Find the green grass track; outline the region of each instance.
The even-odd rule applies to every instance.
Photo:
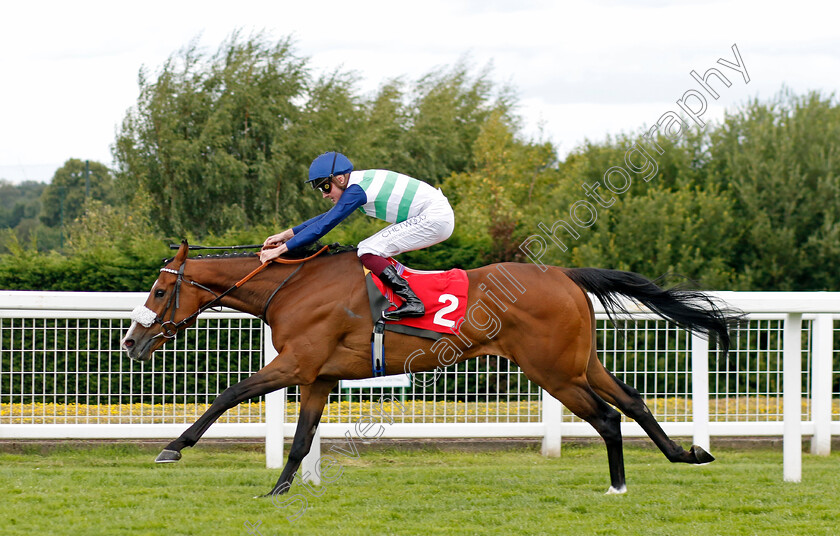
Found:
[[[268,491],[280,472],[264,468],[264,453],[252,445],[204,446],[184,450],[184,458],[178,464],[156,465],[151,462],[159,449],[145,446],[108,444],[86,447],[24,448],[0,453],[0,535],[295,535],[459,535],[482,534],[526,535],[549,534],[588,535],[827,535],[840,533],[840,512],[837,495],[840,478],[840,452],[824,458],[803,453],[803,482],[783,483],[781,449],[712,449],[719,460],[706,466],[672,465],[656,450],[629,445],[625,449],[629,492],[623,496],[604,495],[609,484],[605,449],[600,445],[565,444],[561,458],[546,459],[532,449],[473,452],[443,451],[433,447],[408,450],[393,448],[361,451],[356,459],[336,454],[337,463],[327,472],[333,481],[317,489],[318,497],[296,484],[289,494],[306,496],[308,505],[295,522],[288,519],[303,503],[301,499],[288,506],[253,497]]]

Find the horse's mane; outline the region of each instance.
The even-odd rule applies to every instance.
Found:
[[[280,257],[287,259],[299,259],[308,257],[323,248],[324,244],[317,242],[316,243],[290,251]],[[350,252],[356,252],[358,248],[354,246],[342,245],[338,243],[329,244],[329,248],[323,255],[335,255]]]
[[[283,258],[293,260],[305,258],[315,253],[325,245],[317,241],[316,243],[289,251],[281,256]],[[193,257],[189,257],[189,259],[232,259],[256,257],[258,254],[254,252],[240,252],[234,253],[226,252],[217,254],[200,255]],[[355,246],[342,245],[338,243],[329,244],[329,249],[321,255],[329,256],[358,251]],[[162,260],[164,265],[169,264],[175,257]]]

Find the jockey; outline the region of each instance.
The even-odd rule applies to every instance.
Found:
[[[447,199],[441,191],[424,182],[396,172],[384,170],[366,170],[354,171],[351,161],[341,153],[327,152],[317,157],[310,166],[308,183],[336,205],[328,211],[281,233],[270,236],[264,242],[264,247],[279,246],[261,251],[260,260],[264,262],[274,259],[289,250],[310,244],[321,238],[356,209],[370,216],[387,221],[391,224],[358,244],[358,255],[363,265],[376,275],[405,302],[396,310],[383,312],[383,319],[390,320],[423,316],[426,307],[386,258],[410,251],[425,248],[441,242],[450,237],[454,228],[454,213]]]

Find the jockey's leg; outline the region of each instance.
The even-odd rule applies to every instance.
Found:
[[[404,302],[397,310],[383,312],[383,317],[387,320],[397,320],[410,317],[421,317],[426,312],[423,303],[417,297],[405,279],[398,275],[393,265],[386,258],[370,253],[365,253],[360,256],[361,263],[397,294]]]
[[[425,313],[425,308],[422,302],[416,295],[410,287],[407,281],[398,274],[394,266],[390,265],[379,275],[380,280],[394,291],[394,293],[402,299],[404,303],[394,311],[383,311],[382,315],[385,320],[399,320],[403,318],[411,318],[422,317]]]
[[[454,214],[446,198],[441,195],[440,200],[427,207],[422,213],[403,222],[391,225],[359,243],[358,254],[364,266],[380,278],[383,283],[405,302],[394,311],[385,311],[382,316],[387,320],[397,320],[404,318],[424,316],[425,308],[422,302],[413,291],[407,282],[386,259],[404,252],[420,249],[442,242],[452,234],[454,227]]]

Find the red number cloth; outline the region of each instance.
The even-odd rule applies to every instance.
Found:
[[[392,323],[410,326],[442,333],[459,333],[462,320],[466,314],[469,281],[466,272],[460,269],[454,269],[446,271],[421,271],[408,268],[393,259],[388,259],[396,268],[398,273],[407,281],[419,299],[424,303],[426,314],[419,318],[408,318]],[[402,305],[402,300],[398,297],[375,276],[373,276],[374,283],[390,302]]]

